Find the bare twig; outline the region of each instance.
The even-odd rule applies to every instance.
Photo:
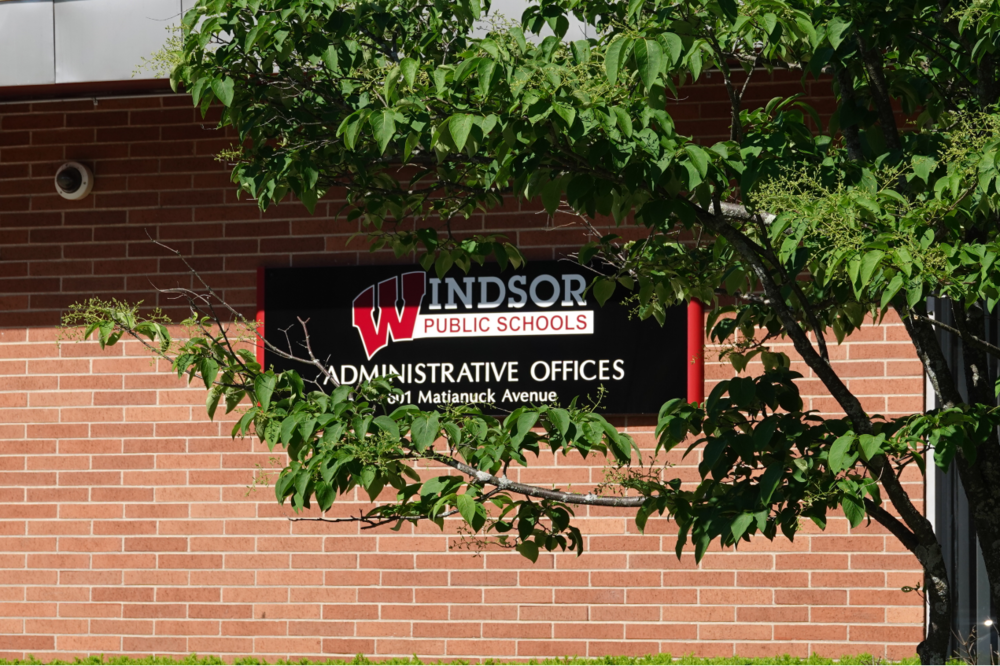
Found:
[[[296,317],[302,327],[305,339],[304,344],[312,364],[318,368],[327,381],[332,382],[335,387],[341,385],[336,377],[331,374],[315,356],[311,347],[310,335],[307,326],[309,319],[304,320],[300,317]]]
[[[911,311],[910,316],[927,323],[935,327],[952,333],[959,336],[963,342],[976,347],[994,356],[1000,358],[1000,348],[968,333],[964,333],[957,328],[943,323],[935,319],[927,317]]]

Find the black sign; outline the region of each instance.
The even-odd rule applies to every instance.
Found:
[[[341,383],[352,384],[378,375],[397,374],[396,384],[405,392],[401,403],[429,408],[448,403],[477,403],[490,413],[505,413],[527,403],[568,403],[577,395],[580,404],[597,399],[603,386],[600,412],[626,414],[656,413],[665,400],[685,396],[688,365],[686,357],[686,313],[682,306],[670,310],[663,328],[654,320],[639,321],[633,312],[635,305],[621,302],[629,293],[620,288],[602,308],[587,290],[591,273],[573,262],[531,261],[520,271],[502,271],[494,264],[474,268],[467,274],[454,270],[442,280],[416,266],[368,266],[266,269],[264,299],[266,336],[274,343],[286,344],[282,329],[287,329],[296,356],[305,357],[302,328],[296,318],[307,319],[313,353]],[[266,351],[265,364],[279,370],[294,369],[310,380],[321,376],[315,368],[290,362]]]

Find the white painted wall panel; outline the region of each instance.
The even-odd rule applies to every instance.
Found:
[[[40,85],[54,83],[53,6],[52,0],[18,0],[0,3],[0,86]]]
[[[133,72],[139,67],[143,57],[147,58],[161,47],[169,35],[168,26],[180,24],[181,0],[55,0],[54,12],[56,83],[120,80],[136,78],[151,78],[151,72],[144,72],[133,78]]]
[[[142,79],[152,78],[152,72],[144,71],[133,77],[142,60],[161,48],[169,35],[168,26],[178,26],[182,13],[193,6],[195,0],[7,0],[0,3],[0,87],[9,86]],[[504,14],[509,19],[518,20],[529,0],[493,0],[493,11]],[[586,35],[586,27],[574,21],[566,39],[577,39]]]

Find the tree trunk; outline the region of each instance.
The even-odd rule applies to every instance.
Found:
[[[926,637],[916,648],[922,664],[942,664],[946,662],[952,630],[952,619],[953,615],[952,600],[947,571],[939,544],[935,542],[932,546],[919,545],[914,551],[924,569],[924,585],[928,614]]]

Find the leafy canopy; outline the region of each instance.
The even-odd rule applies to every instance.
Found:
[[[183,55],[172,76],[204,111],[217,100],[241,142],[228,153],[236,184],[265,207],[292,195],[311,209],[327,191],[347,196],[346,216],[364,222],[374,248],[390,247],[440,274],[491,258],[519,266],[518,251],[501,237],[454,235],[451,221],[500,204],[504,197],[540,198],[546,209],[641,226],[649,235],[631,243],[608,235],[580,248],[580,260],[603,259],[607,271],[593,285],[602,300],[618,289],[635,290],[640,316],[662,319],[665,307],[694,297],[710,304],[710,335],[724,345],[737,373],[762,360],[762,374],[722,381],[703,406],[668,402],[659,415],[658,450],[668,450],[694,434],[706,448],[696,489],[628,468],[634,447],[596,414],[573,407],[535,406],[499,422],[464,406],[427,413],[388,407],[391,384],[381,381],[332,394],[305,391],[297,373],[271,374],[218,348],[218,335],[178,356],[177,371],[214,376],[213,363],[257,401],[238,426],[294,454],[278,488],[300,508],[315,500],[323,506],[356,483],[371,491],[392,484],[400,495],[378,515],[432,518],[455,510],[475,529],[516,530],[518,547],[578,545],[562,506],[552,497],[536,503],[494,475],[536,448],[610,452],[623,468],[616,480],[636,492],[639,525],[652,513],[671,512],[699,558],[713,538],[730,545],[757,533],[794,535],[803,516],[823,525],[827,511],[839,505],[855,527],[868,515],[887,527],[916,553],[935,582],[931,607],[950,604],[935,534],[897,479],[905,464],[957,464],[983,541],[988,568],[1000,577],[1000,521],[995,519],[1000,472],[993,387],[985,358],[1000,352],[986,341],[983,321],[1000,299],[997,234],[999,5],[995,1],[717,0],[537,0],[516,23],[495,18],[481,38],[472,29],[490,8],[480,0],[410,0],[340,3],[335,0],[201,0],[184,18]],[[924,416],[888,420],[869,415],[830,363],[827,334],[837,340],[892,311],[902,318],[934,388],[939,409]],[[708,73],[731,112],[730,139],[708,146],[678,131],[671,114],[674,103]],[[759,108],[745,103],[744,92],[772,76],[833,83],[837,108],[824,118],[797,96],[777,97]],[[841,419],[804,411],[789,359],[768,349],[769,341],[784,336],[845,412]],[[933,330],[947,325],[926,316],[930,295],[954,302],[952,332],[961,339],[967,386],[959,387]],[[406,471],[413,460],[440,455],[428,443],[440,435],[448,439],[447,459],[469,466],[466,493],[453,480],[417,481]],[[592,38],[565,42],[571,16],[594,28]],[[546,536],[514,522],[550,520]],[[882,508],[881,490],[891,498],[898,519]],[[495,520],[482,508],[488,498],[501,513]],[[587,503],[585,496],[562,496],[564,503]]]

